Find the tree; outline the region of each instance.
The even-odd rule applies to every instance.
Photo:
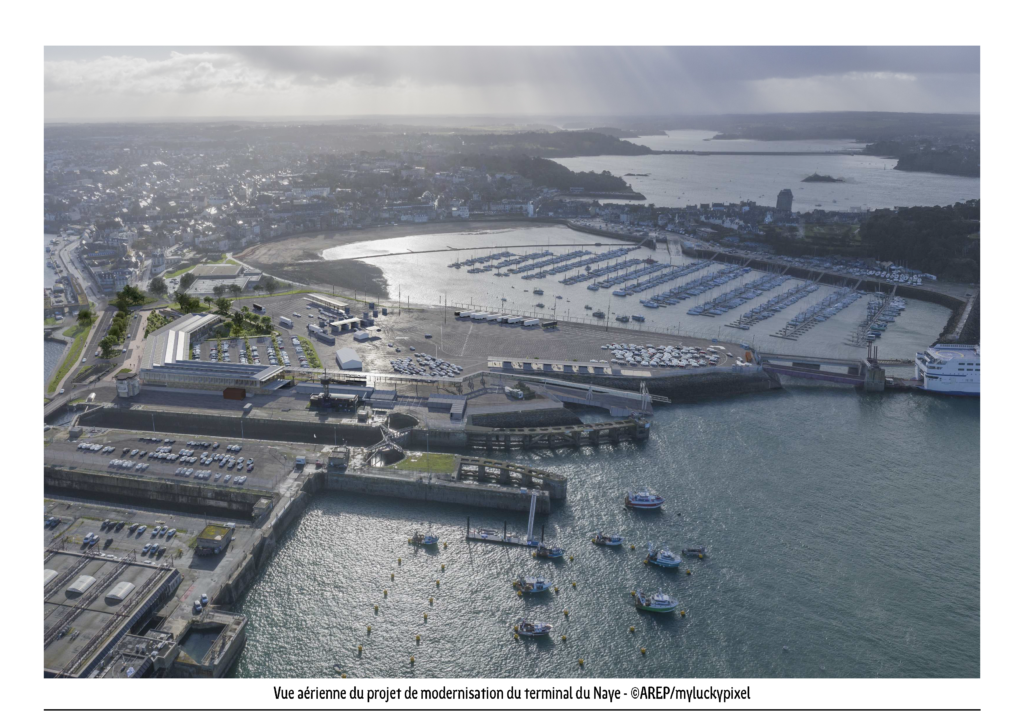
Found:
[[[261,325],[265,333],[269,333],[272,329],[272,321],[270,316],[265,315],[260,318]]]
[[[235,311],[233,317],[233,321],[236,328],[240,329],[244,328],[244,317],[241,311]]]
[[[208,295],[203,298],[203,301],[208,307],[211,306],[214,300],[211,296]]]
[[[127,300],[120,296],[116,298],[114,306],[123,314],[127,315],[130,310],[130,306]]]
[[[159,295],[163,295],[167,293],[168,289],[166,282],[162,277],[156,277],[151,280],[148,288],[150,292]]]
[[[217,285],[213,288],[214,295],[219,298],[224,294],[227,288],[226,285],[221,284]]]
[[[237,296],[241,294],[242,290],[241,286],[237,284],[232,284],[227,287],[233,296]]]
[[[231,300],[223,298],[218,298],[215,302],[217,310],[221,315],[228,316],[230,312],[231,306]]]
[[[248,306],[244,306],[240,309],[243,315],[248,315],[250,311]]]
[[[268,294],[273,294],[278,287],[277,280],[272,277],[267,276],[262,278],[262,285],[266,290]]]
[[[263,290],[263,286],[262,285],[257,283],[253,286],[253,290],[258,294]]]
[[[181,276],[180,285],[181,289],[185,290],[191,287],[196,280],[196,276],[190,272],[186,272]]]
[[[83,326],[88,326],[92,324],[93,318],[93,313],[88,309],[83,309],[78,312],[77,319],[78,323]]]
[[[99,345],[101,352],[104,357],[110,357],[114,347],[118,344],[118,340],[110,334],[100,340]]]

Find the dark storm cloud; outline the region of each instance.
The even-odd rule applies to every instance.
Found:
[[[329,47],[123,48],[47,48],[44,73],[48,117],[113,112],[130,115],[286,115],[305,112],[326,115],[433,113],[518,113],[522,114],[772,112],[828,110],[975,112],[980,110],[980,50],[976,47],[389,47]]]

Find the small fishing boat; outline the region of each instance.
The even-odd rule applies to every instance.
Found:
[[[550,624],[541,622],[528,622],[525,618],[519,620],[514,627],[515,631],[522,636],[537,637],[546,635],[552,631],[554,627]]]
[[[682,554],[686,556],[696,556],[700,558],[708,557],[708,554],[705,546],[699,545],[700,546],[687,547],[682,549]]]
[[[513,587],[518,591],[525,593],[540,593],[548,590],[554,584],[550,581],[542,578],[529,576],[522,576],[513,582]]]
[[[540,542],[535,555],[539,558],[561,558],[564,554],[563,548],[555,547],[549,547]]]
[[[613,534],[604,534],[600,531],[599,531],[592,535],[592,542],[597,545],[606,546],[617,546],[621,545],[624,539],[621,535]]]
[[[661,613],[673,612],[678,605],[678,601],[661,592],[656,593],[652,595],[639,590],[633,596],[635,608],[639,610]]]
[[[649,543],[648,548],[648,554],[644,561],[647,563],[657,565],[661,567],[671,568],[675,568],[679,567],[682,561],[682,557],[666,549],[662,549],[655,552],[653,544]]]
[[[644,490],[645,491],[628,492],[625,498],[625,505],[630,508],[649,509],[656,509],[661,507],[665,501],[663,497],[652,492]]]
[[[409,538],[409,543],[414,545],[427,546],[436,545],[439,539],[436,535],[423,534],[416,530],[411,538]]]

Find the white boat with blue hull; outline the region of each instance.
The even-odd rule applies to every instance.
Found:
[[[660,592],[653,594],[648,594],[638,589],[633,596],[635,607],[639,610],[661,613],[675,612],[674,611],[678,605],[678,600],[672,598],[666,594]]]
[[[648,544],[648,554],[644,562],[667,568],[678,568],[682,561],[682,557],[666,549],[655,551],[652,543]]]
[[[437,544],[439,539],[438,536],[427,534],[423,534],[417,531],[409,538],[409,543],[413,545],[424,546],[432,546]]]

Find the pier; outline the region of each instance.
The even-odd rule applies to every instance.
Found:
[[[524,487],[537,487],[547,490],[552,499],[564,499],[566,491],[566,478],[556,473],[532,468],[508,461],[502,461],[478,457],[455,455],[455,469],[454,476],[456,480],[469,480],[477,482],[494,483]]]

